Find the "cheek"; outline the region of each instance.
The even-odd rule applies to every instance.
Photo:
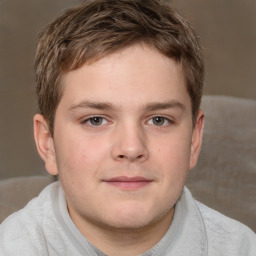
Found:
[[[190,153],[190,137],[183,133],[183,135],[177,135],[170,138],[164,140],[157,146],[154,154],[154,158],[157,159],[158,166],[161,171],[164,178],[164,182],[169,182],[173,181],[182,180],[186,178],[189,169]]]
[[[84,191],[84,196],[86,196],[93,187],[94,183],[90,182],[96,179],[98,170],[100,165],[102,161],[103,152],[99,148],[96,143],[90,143],[90,140],[83,140],[75,138],[67,138],[67,137],[60,142],[56,148],[57,164],[59,173],[59,177],[61,181],[63,187],[66,193],[67,198],[71,201],[77,202],[77,195],[82,196],[81,192]]]
[[[190,154],[190,150],[191,144],[189,139],[188,136],[184,137],[180,136],[176,136],[175,138],[166,139],[156,146],[156,154],[160,157],[158,158],[162,158],[162,162],[167,164],[170,163],[175,164],[179,164],[179,165],[183,163],[185,164],[189,162]]]
[[[107,165],[109,157],[110,147],[111,143],[106,143],[106,141],[99,137],[97,138],[86,136],[78,136],[78,133],[77,136],[69,137],[62,137],[61,143],[58,144],[57,151],[58,161],[57,162],[59,173],[59,177],[66,192],[71,196],[77,194],[81,195],[81,191],[84,191],[85,196],[91,191],[95,190],[96,186],[97,186],[101,171]]]

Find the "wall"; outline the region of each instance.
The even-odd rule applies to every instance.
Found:
[[[204,54],[206,58],[206,81],[205,94],[219,94],[256,99],[256,80],[255,76],[256,70],[256,0],[232,0],[228,1],[224,0],[174,0],[173,2],[178,9],[191,21],[196,30],[199,34],[204,50]]]
[[[74,0],[0,0],[0,178],[41,174],[45,173],[43,164],[36,152],[33,139],[32,124],[32,119],[36,109],[34,89],[33,60],[37,34],[42,27],[53,19],[62,9],[79,2]],[[173,0],[174,5],[192,22],[201,39],[205,53],[207,70],[205,94],[221,94],[256,99],[255,73],[256,69],[256,1],[252,0],[232,0],[228,1],[222,0]]]

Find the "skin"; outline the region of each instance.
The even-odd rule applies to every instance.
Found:
[[[47,123],[41,115],[37,114],[34,118],[34,133],[38,151],[45,163],[46,168],[49,173],[54,175],[58,174],[65,192],[69,212],[73,221],[84,236],[101,250],[109,255],[129,255],[137,255],[146,251],[156,244],[164,235],[170,226],[173,216],[175,203],[178,199],[182,191],[189,170],[195,166],[199,154],[202,136],[203,118],[203,112],[199,111],[194,128],[192,122],[191,101],[185,86],[185,81],[181,66],[148,46],[138,44],[107,56],[95,62],[87,64],[76,70],[67,73],[63,78],[63,95],[56,112],[54,127],[54,138],[51,137]]]

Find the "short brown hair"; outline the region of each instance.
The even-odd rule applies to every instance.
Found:
[[[52,136],[53,130],[55,113],[62,95],[61,79],[63,74],[80,67],[86,63],[95,61],[109,54],[128,46],[138,43],[144,43],[156,49],[161,53],[181,63],[185,75],[187,90],[191,98],[193,122],[197,115],[200,105],[204,80],[204,64],[200,45],[197,37],[188,22],[169,4],[159,0],[87,0],[81,5],[68,10],[44,29],[40,34],[35,63],[38,106],[40,112],[48,122]]]

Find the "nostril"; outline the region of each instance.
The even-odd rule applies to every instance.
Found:
[[[119,155],[119,158],[124,158],[126,156],[122,155]]]
[[[144,156],[142,155],[140,155],[136,158],[139,159],[140,159]]]

